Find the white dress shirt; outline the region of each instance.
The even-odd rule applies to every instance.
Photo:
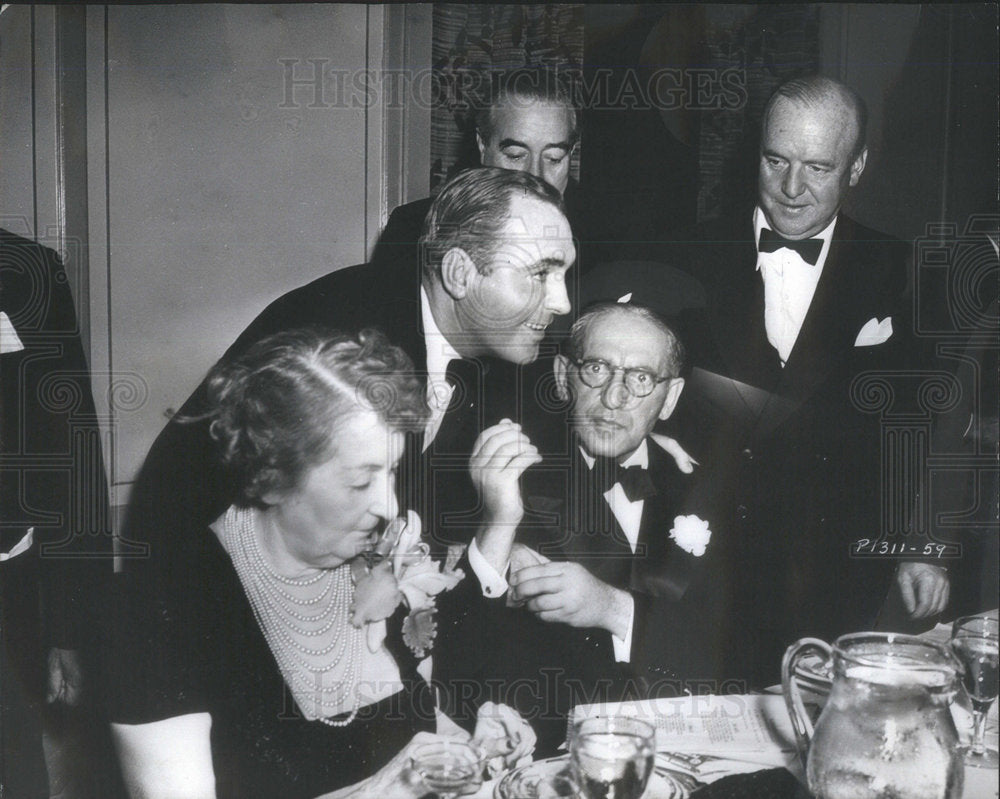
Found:
[[[816,265],[809,264],[794,250],[782,248],[772,253],[758,253],[756,269],[761,273],[765,288],[765,325],[769,343],[777,350],[783,367],[788,359],[798,336],[812,300],[828,254],[837,217],[814,238],[822,239],[823,245]],[[754,244],[758,247],[761,229],[771,229],[759,206],[754,213]]]
[[[420,302],[427,358],[427,400],[431,413],[425,428],[423,446],[425,451],[436,437],[455,388],[446,381],[446,371],[451,361],[461,357],[437,326],[430,309],[429,299],[423,286],[420,287]]]
[[[616,483],[603,495],[623,531],[633,553],[636,551],[645,500],[629,501],[620,483]],[[505,576],[509,569],[509,563],[499,572],[484,558],[473,539],[469,546],[468,553],[470,566],[480,583],[485,596],[493,598],[503,596],[509,587]],[[629,662],[630,658],[634,623],[634,601],[629,594],[630,607],[627,630],[623,639],[611,634],[615,657],[617,662]],[[649,457],[647,441],[643,440],[639,447],[620,464],[624,467],[637,466],[648,468]],[[588,467],[592,469],[596,459],[581,448],[580,452]]]

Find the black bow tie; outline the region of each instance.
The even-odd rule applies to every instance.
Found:
[[[602,494],[611,489],[615,483],[619,483],[629,501],[633,502],[645,499],[656,494],[657,490],[646,468],[636,465],[628,467],[622,467],[614,458],[598,457],[591,471],[596,484]]]
[[[812,265],[816,264],[823,247],[823,240],[818,238],[795,240],[787,239],[769,228],[762,228],[760,234],[758,245],[759,252],[766,253],[773,253],[780,249],[786,248],[797,252],[803,260]]]

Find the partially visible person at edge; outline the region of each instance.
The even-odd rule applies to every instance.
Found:
[[[90,372],[82,344],[70,283],[59,257],[53,250],[0,229],[0,659],[0,795],[48,798],[50,791],[42,745],[43,727],[56,728],[85,748],[90,762],[91,790],[100,793],[108,789],[99,783],[108,775],[95,761],[102,753],[111,758],[103,721],[93,718],[96,680],[93,657],[101,639],[98,620],[104,589],[112,574],[112,542],[100,431],[92,394]],[[88,740],[76,740],[77,731]]]

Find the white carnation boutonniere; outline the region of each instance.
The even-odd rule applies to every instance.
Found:
[[[680,548],[697,558],[703,556],[712,535],[708,522],[695,515],[680,515],[675,517],[669,536]]]
[[[400,602],[405,601],[410,611],[403,624],[403,639],[417,657],[423,657],[436,636],[435,595],[454,587],[465,575],[451,558],[443,565],[431,559],[428,546],[421,541],[421,520],[411,509],[405,520],[398,518],[391,521],[370,559],[381,558],[357,577],[351,619],[354,626],[368,625],[367,638],[369,649],[374,652],[381,646],[386,634],[384,620],[393,613]]]

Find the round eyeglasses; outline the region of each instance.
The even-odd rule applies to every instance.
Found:
[[[630,393],[637,397],[645,397],[652,393],[656,386],[671,379],[670,377],[661,377],[644,368],[629,368],[613,366],[607,362],[599,359],[587,359],[583,360],[571,359],[578,370],[582,382],[590,388],[600,388],[606,385],[620,370],[623,374],[623,383]]]

